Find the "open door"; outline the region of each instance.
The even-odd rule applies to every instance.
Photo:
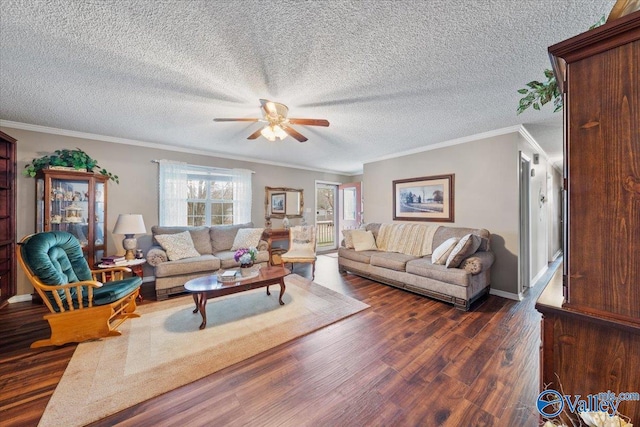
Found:
[[[363,221],[362,196],[362,182],[353,182],[339,185],[339,197],[338,228],[340,232],[346,229],[354,229],[359,228]]]

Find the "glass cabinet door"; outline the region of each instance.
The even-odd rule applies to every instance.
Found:
[[[36,232],[51,231],[62,231],[69,232],[77,238],[81,245],[89,265],[93,268],[107,253],[105,235],[106,225],[106,184],[107,178],[90,173],[50,170],[42,170],[36,178]]]
[[[82,247],[85,249],[89,242],[88,238],[89,232],[88,219],[90,214],[88,201],[89,197],[89,192],[88,181],[84,180],[55,179],[51,179],[49,224],[51,224],[50,230],[55,231],[66,231],[71,233],[79,240]]]

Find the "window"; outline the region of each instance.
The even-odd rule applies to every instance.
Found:
[[[225,169],[191,165],[184,163],[161,160],[160,164],[159,225],[168,225],[208,226],[212,225],[245,223],[251,221],[251,171],[240,169]]]
[[[187,180],[187,187],[188,191],[187,202],[187,225],[192,226],[234,224],[234,219],[233,186],[232,177],[228,175],[215,175],[189,174]]]

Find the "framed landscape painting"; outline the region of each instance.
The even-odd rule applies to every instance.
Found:
[[[420,221],[454,222],[454,174],[442,175],[407,179],[393,180],[393,220]]]
[[[286,192],[280,193],[271,193],[271,214],[286,214]]]

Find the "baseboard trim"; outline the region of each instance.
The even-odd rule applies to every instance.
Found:
[[[548,269],[548,265],[545,265],[544,268],[541,269],[535,277],[531,279],[530,284],[530,288],[533,288],[540,279],[541,278],[545,275],[549,268]]]
[[[30,294],[25,294],[21,295],[17,295],[10,298],[8,300],[9,303],[16,303],[23,302],[32,301],[32,295]]]
[[[491,288],[490,293],[490,295],[494,295],[500,297],[517,301],[521,301],[524,299],[523,298],[522,294],[517,294]]]
[[[559,249],[552,257],[551,263],[552,262],[554,262],[558,257],[562,255],[562,249]]]

